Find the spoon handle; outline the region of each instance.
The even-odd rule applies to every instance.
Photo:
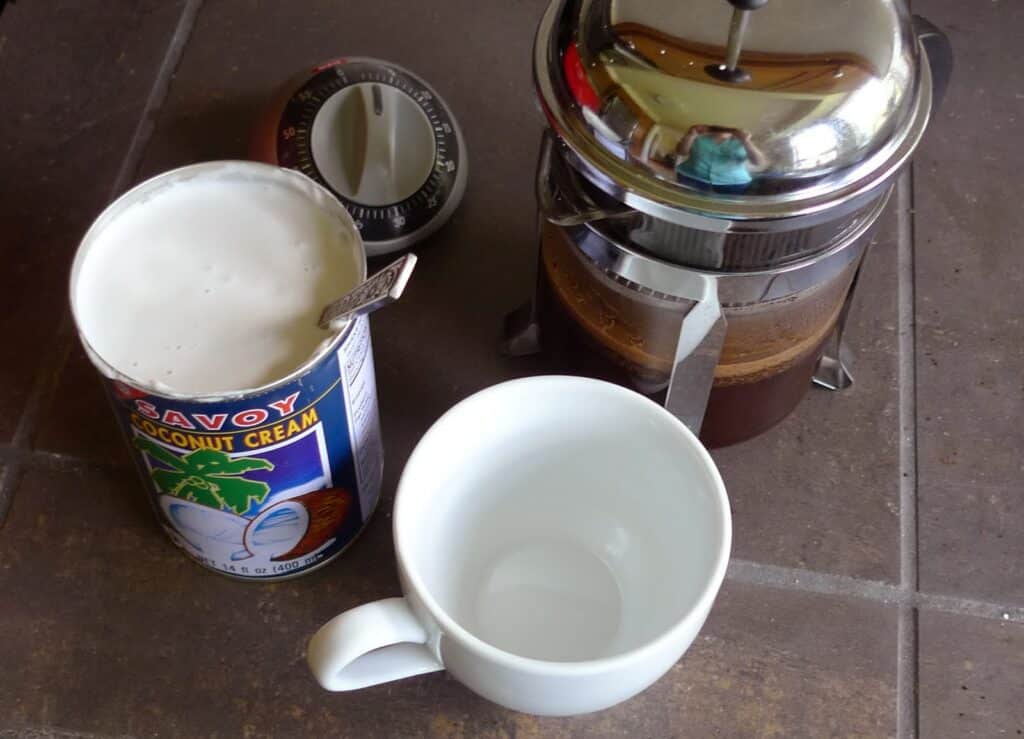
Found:
[[[351,317],[370,313],[399,299],[414,269],[417,259],[414,254],[408,253],[375,274],[342,297],[326,306],[321,315],[318,324],[321,329],[330,330],[339,329]]]

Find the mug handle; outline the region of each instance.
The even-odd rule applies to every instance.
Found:
[[[422,624],[413,613],[405,599],[397,597],[365,604],[342,613],[323,625],[310,640],[307,651],[307,660],[315,677],[322,687],[331,691],[349,691],[444,669],[443,665],[427,647],[428,635]]]

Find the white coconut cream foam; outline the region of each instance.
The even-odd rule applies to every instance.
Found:
[[[118,373],[141,384],[184,395],[224,394],[262,387],[291,375],[315,355],[332,335],[316,326],[323,306],[347,292],[365,277],[365,263],[357,232],[340,205],[330,195],[300,175],[264,165],[227,162],[217,169],[179,170],[179,176],[148,182],[144,193],[129,193],[124,209],[113,208],[92,228],[78,254],[72,277],[72,300],[79,329],[93,352]]]

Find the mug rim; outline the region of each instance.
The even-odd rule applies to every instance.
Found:
[[[443,636],[454,639],[480,657],[513,669],[560,675],[576,675],[609,671],[647,658],[671,645],[679,633],[685,631],[699,614],[709,612],[723,581],[731,554],[732,522],[731,509],[724,482],[709,452],[685,424],[656,402],[627,388],[605,381],[570,375],[540,375],[501,382],[483,389],[459,401],[434,422],[421,438],[407,460],[398,483],[393,511],[393,539],[397,562],[403,579],[438,625]],[[411,494],[403,492],[410,486],[409,470],[415,460],[426,452],[427,443],[444,431],[445,422],[469,404],[480,402],[483,398],[506,392],[513,387],[543,384],[598,388],[633,403],[645,413],[657,415],[668,420],[697,454],[699,461],[711,479],[721,537],[712,568],[697,599],[671,626],[637,647],[611,656],[567,662],[526,657],[499,648],[476,636],[447,613],[436,600],[415,568],[410,566],[400,533],[405,508],[402,501]]]

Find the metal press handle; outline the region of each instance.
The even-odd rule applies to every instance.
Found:
[[[750,80],[750,75],[739,66],[739,60],[745,35],[751,13],[762,8],[767,4],[769,0],[727,0],[735,8],[731,18],[726,50],[725,64],[711,64],[704,69],[709,75],[722,81],[731,82],[744,82]]]
[[[589,229],[575,229],[585,233],[581,240],[573,239],[575,246],[596,265],[638,285],[661,285],[659,292],[693,303],[684,316],[678,333],[665,402],[665,408],[682,421],[695,435],[700,432],[727,332],[727,321],[720,302],[718,287],[719,276],[713,273],[704,273],[616,250],[611,266],[602,251],[610,246],[605,239]]]
[[[665,403],[666,409],[682,421],[695,435],[699,435],[713,385],[715,369],[719,361],[727,330],[727,324],[719,301],[716,278],[712,275],[691,273],[695,281],[690,298],[697,302],[684,319],[681,328]]]
[[[728,70],[733,71],[737,69],[743,40],[751,12],[759,9],[765,6],[769,0],[729,0],[730,4],[734,6],[734,10],[730,26],[729,36],[727,45],[726,66]]]
[[[562,157],[556,156],[554,150],[556,145],[549,132],[545,132],[542,140],[540,160],[537,172],[536,190],[540,210],[544,218],[553,224],[564,227],[582,225],[595,221],[633,216],[636,212],[624,207],[619,210],[610,210],[599,206],[588,198],[574,183],[570,182],[571,174]]]
[[[641,285],[657,284],[654,273],[663,278],[671,272],[670,288],[668,294],[694,303],[683,319],[678,336],[665,403],[666,409],[685,423],[695,434],[699,434],[714,381],[715,370],[719,362],[727,331],[727,322],[719,299],[718,276],[712,273],[704,273],[644,258],[635,258],[620,255],[614,269],[615,273],[629,281]],[[579,247],[590,256],[583,244]]]
[[[944,32],[924,17],[915,14],[913,21],[915,33],[926,54],[932,77],[932,115],[940,108],[944,100],[952,74],[954,63],[954,56],[952,46],[948,37]]]

